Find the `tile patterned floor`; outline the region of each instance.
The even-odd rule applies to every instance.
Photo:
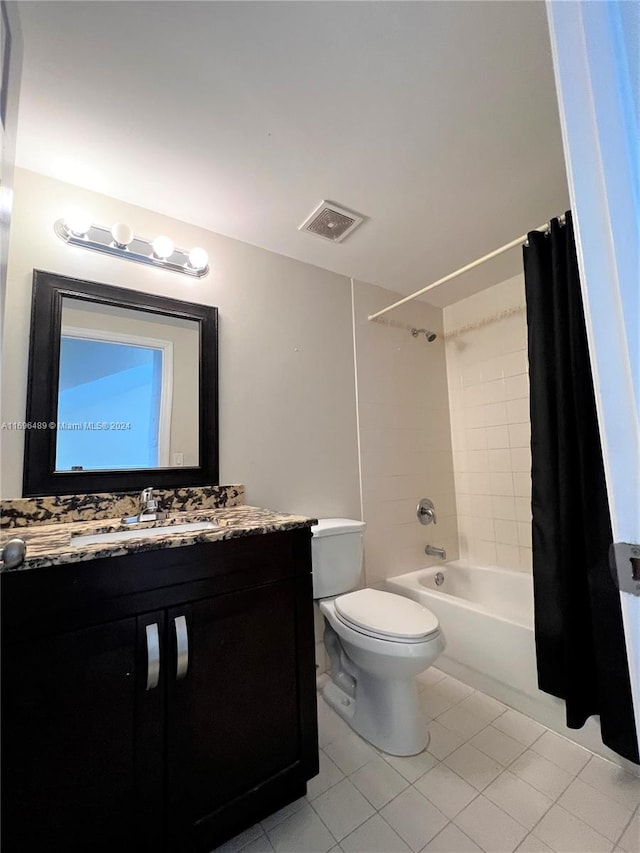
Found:
[[[216,853],[405,853],[635,853],[640,853],[640,779],[561,737],[536,722],[431,667],[419,680],[421,705],[432,737],[427,752],[406,759],[383,755],[357,736],[319,697],[320,774],[308,783],[308,794],[218,848]]]

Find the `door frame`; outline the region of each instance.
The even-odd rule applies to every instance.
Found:
[[[634,76],[633,35],[633,5],[613,0],[606,3],[546,1],[556,83],[585,312],[614,541],[640,544],[640,292],[640,168],[633,155],[638,135],[639,85]],[[640,745],[640,597],[621,591],[620,596],[637,733]],[[625,31],[632,30],[629,42]]]

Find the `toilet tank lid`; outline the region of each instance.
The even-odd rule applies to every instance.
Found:
[[[346,533],[362,532],[366,528],[366,523],[362,521],[345,518],[323,518],[318,520],[318,524],[311,526],[313,537],[331,536]]]

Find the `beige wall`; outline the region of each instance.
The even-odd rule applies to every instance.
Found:
[[[363,509],[367,527],[365,538],[365,581],[368,586],[380,585],[385,578],[439,563],[439,559],[425,556],[424,547],[427,543],[446,548],[449,559],[457,558],[457,535],[448,397],[442,310],[417,301],[405,305],[388,315],[391,321],[433,330],[439,335],[436,341],[428,343],[423,336],[414,339],[408,329],[368,321],[367,316],[396,300],[398,294],[357,281],[354,286],[354,327],[356,348],[359,431],[361,444]],[[416,518],[416,506],[421,497],[430,497],[436,505],[437,525],[422,526]]]
[[[492,564],[516,570],[531,571],[531,468],[528,370],[524,278],[519,275],[444,309],[447,342],[446,349],[453,442],[460,550],[460,556],[480,564]]]
[[[367,524],[365,560],[367,585],[380,585],[385,578],[439,561],[424,554],[425,543],[446,547],[450,557],[457,557],[457,532],[442,310],[416,301],[394,312],[392,321],[436,330],[439,339],[432,343],[413,338],[408,330],[367,321],[367,315],[396,299],[398,294],[356,281],[352,289],[346,278],[133,206],[18,169],[8,288],[2,415],[4,421],[24,419],[32,268],[218,306],[220,313],[220,423],[221,481],[246,483],[249,502],[319,516],[361,517],[359,458],[362,464],[362,507]],[[212,274],[199,281],[67,246],[54,235],[52,223],[73,205],[89,209],[95,221],[106,224],[122,220],[147,237],[166,232],[182,247],[202,246],[209,252]],[[2,496],[20,496],[23,434],[3,432]],[[425,495],[435,500],[439,524],[425,528],[416,521],[415,505]],[[357,355],[357,379],[361,453],[359,457],[353,341]]]
[[[319,516],[360,515],[350,282],[343,277],[92,192],[17,169],[15,205],[11,236],[3,356],[2,421],[24,420],[25,411],[32,268],[215,306],[220,310],[220,482],[245,482],[250,503]],[[85,207],[99,224],[127,221],[136,232],[150,237],[165,232],[181,247],[203,246],[209,253],[212,272],[201,281],[67,246],[53,233],[53,223],[71,206]],[[21,496],[23,434],[2,432],[2,497]]]

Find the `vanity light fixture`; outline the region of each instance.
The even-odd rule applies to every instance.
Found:
[[[152,244],[153,250],[156,257],[163,260],[169,259],[174,251],[174,245],[171,239],[163,235],[155,238]]]
[[[114,243],[119,248],[124,249],[134,240],[134,232],[126,223],[115,223],[111,229],[111,233]]]
[[[73,209],[68,211],[64,218],[65,224],[70,233],[78,237],[83,237],[89,230],[91,226],[91,217],[81,209]]]
[[[55,234],[66,243],[110,255],[199,278],[209,274],[208,255],[203,248],[194,248],[189,251],[177,248],[169,237],[161,235],[152,240],[135,235],[129,224],[119,222],[108,228],[94,223],[89,215],[79,210],[73,210],[54,223]]]

